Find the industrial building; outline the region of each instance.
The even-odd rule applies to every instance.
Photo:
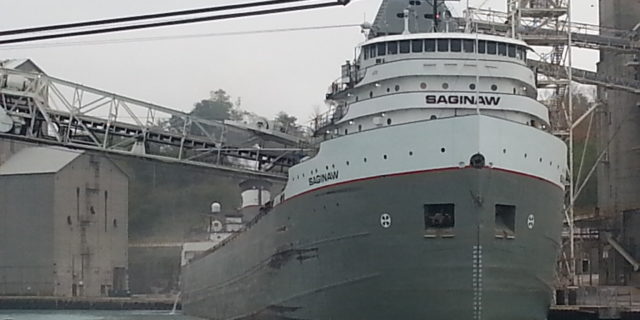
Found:
[[[20,150],[0,165],[0,295],[87,296],[103,296],[124,294],[128,289],[127,269],[128,265],[128,179],[125,173],[110,160],[100,155],[52,147],[33,147]]]
[[[640,274],[633,265],[632,260],[640,258],[640,188],[640,155],[638,148],[640,144],[640,98],[637,94],[603,88],[599,88],[598,95],[603,104],[598,115],[599,149],[607,151],[598,168],[598,215],[593,219],[591,226],[609,234],[627,253],[629,257],[617,253],[614,244],[601,241],[599,278],[601,285],[621,285],[640,286]],[[606,28],[637,31],[640,20],[640,2],[624,0],[600,0],[600,27]],[[615,75],[632,80],[640,80],[640,65],[636,54],[601,50],[598,72],[602,74]]]

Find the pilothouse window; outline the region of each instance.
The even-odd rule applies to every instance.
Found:
[[[377,54],[378,56],[382,56],[386,55],[386,43],[378,43],[377,46]]]
[[[504,43],[498,43],[498,55],[501,56],[506,56],[507,54],[507,48],[506,50],[507,45]]]
[[[402,54],[410,53],[411,43],[411,41],[409,40],[404,40],[399,42],[399,52]]]
[[[508,56],[514,58],[516,57],[516,49],[515,45],[509,44],[507,48],[508,52]]]
[[[462,40],[460,39],[452,39],[450,40],[451,52],[461,52],[462,50]]]
[[[487,44],[487,54],[490,54],[495,55],[497,52],[497,43],[493,41],[488,41]]]
[[[475,42],[474,40],[466,39],[464,40],[463,41],[463,46],[464,52],[468,53],[472,53],[475,52]]]
[[[435,52],[436,50],[436,43],[435,39],[428,39],[426,40],[425,41],[425,52]]]
[[[448,52],[449,50],[449,39],[438,39],[437,42],[437,48],[438,52]]]
[[[487,53],[486,52],[487,41],[483,40],[479,40],[478,43],[478,53],[483,54]]]
[[[419,53],[423,52],[423,40],[412,40],[411,45],[412,43],[412,52],[415,53]]]
[[[394,41],[392,42],[388,42],[387,45],[388,49],[387,51],[389,55],[394,55],[398,53],[398,42]]]

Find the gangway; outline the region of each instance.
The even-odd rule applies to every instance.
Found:
[[[35,73],[0,67],[0,137],[88,150],[92,150],[216,168],[282,179],[290,167],[298,162],[305,152],[303,139],[272,128],[265,122],[250,124],[239,122],[206,120],[192,116],[187,113],[53,77],[43,73]]]

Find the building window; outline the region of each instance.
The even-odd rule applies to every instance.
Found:
[[[426,39],[425,42],[425,52],[435,52],[436,50],[436,43],[435,39]]]
[[[413,53],[419,53],[423,52],[423,40],[412,40],[411,44]]]
[[[495,234],[496,238],[513,238],[515,235],[516,208],[517,206],[509,205],[495,204]]]
[[[438,39],[437,42],[437,51],[440,52],[448,52],[449,50],[449,39]]]
[[[398,42],[396,41],[392,41],[394,42],[388,42],[387,45],[387,53],[390,55],[394,55],[398,53]]]
[[[454,204],[451,203],[447,204],[430,204],[424,205],[424,211],[425,231],[427,236],[449,236],[453,235],[453,229],[455,225],[455,208]]]
[[[497,43],[493,41],[488,41],[487,44],[487,54],[495,55],[497,52]]]
[[[462,50],[462,40],[460,39],[452,39],[450,40],[451,52],[461,52]]]

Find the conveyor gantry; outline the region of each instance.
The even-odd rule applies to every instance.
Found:
[[[621,90],[633,93],[640,94],[640,81],[599,74],[595,72],[576,68],[572,68],[572,72],[573,80],[580,83],[599,86],[611,89]],[[539,73],[557,79],[568,79],[568,71],[566,67],[540,61],[533,60],[529,60],[527,64]]]
[[[215,168],[258,176],[281,179],[285,176],[288,168],[297,163],[302,156],[302,139],[269,128],[267,123],[247,124],[236,122],[204,120],[179,111],[52,77],[45,74],[24,72],[17,70],[0,68],[0,137],[88,150],[93,150]]]
[[[571,22],[572,45],[577,47],[596,50],[603,49],[627,53],[640,53],[640,35],[637,31],[612,29],[590,24]],[[529,10],[525,16],[539,18],[518,27],[517,32],[521,39],[534,46],[544,46],[565,45],[568,40],[567,23],[561,21],[563,30],[557,30],[547,25],[542,17],[553,18],[566,14],[566,10],[558,9],[540,9],[536,16],[536,10],[528,9],[523,10]],[[470,8],[470,18],[457,18],[458,24],[464,25],[469,22],[473,25],[478,27],[478,31],[494,34],[508,35],[512,32],[511,18],[508,13],[492,10]]]

